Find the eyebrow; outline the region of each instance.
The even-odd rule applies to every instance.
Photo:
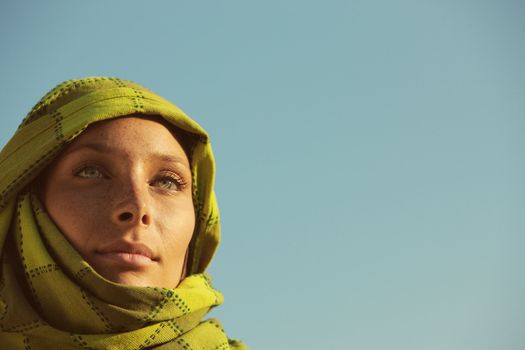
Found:
[[[81,144],[75,147],[75,146],[69,149],[64,153],[66,155],[78,151],[86,149],[92,150],[101,153],[106,154],[114,151],[114,149],[103,144],[95,143],[89,143],[85,144]],[[154,152],[150,152],[148,155],[149,158],[154,158],[162,161],[174,163],[178,163],[188,168],[188,166],[184,160],[180,157],[174,155]]]

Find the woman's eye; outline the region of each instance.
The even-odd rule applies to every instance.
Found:
[[[97,168],[92,166],[88,166],[83,168],[82,168],[75,173],[76,176],[83,178],[103,178],[104,174]]]
[[[180,190],[184,187],[184,183],[182,179],[173,177],[171,176],[163,176],[153,181],[153,185],[166,190],[172,191],[176,191]]]

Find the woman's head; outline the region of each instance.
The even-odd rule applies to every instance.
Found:
[[[192,176],[189,160],[181,144],[174,133],[163,122],[138,115],[118,118],[93,124],[70,144],[50,166],[42,183],[41,196],[47,212],[70,243],[95,270],[108,279],[122,284],[164,287],[176,287],[183,273],[187,249],[195,227],[195,216],[192,197]]]
[[[187,267],[187,274],[203,272],[208,265],[218,245],[220,236],[219,215],[213,190],[215,165],[208,136],[202,128],[175,105],[135,83],[115,78],[95,77],[64,82],[48,93],[30,112],[13,137],[0,153],[0,168],[4,169],[0,182],[0,214],[13,210],[17,197],[33,184],[38,184],[40,197],[49,216],[79,254],[103,276],[113,281],[126,284],[175,287]]]

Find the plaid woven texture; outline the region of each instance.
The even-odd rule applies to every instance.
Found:
[[[136,83],[115,78],[95,77],[68,81],[57,86],[42,98],[24,120],[13,137],[0,153],[0,242],[1,260],[0,283],[0,349],[211,349],[218,350],[247,348],[239,341],[228,339],[219,321],[212,319],[202,320],[209,310],[223,302],[223,296],[211,286],[208,276],[204,273],[219,243],[220,234],[219,213],[213,189],[215,164],[208,136],[202,128],[174,105]],[[184,279],[176,289],[118,285],[105,279],[95,272],[70,245],[46,213],[32,185],[40,172],[48,165],[64,146],[94,122],[132,114],[153,115],[160,116],[192,136],[189,154],[193,179],[193,195],[197,221],[189,252],[189,276]]]

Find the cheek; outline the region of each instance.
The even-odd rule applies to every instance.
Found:
[[[101,220],[100,211],[105,210],[102,204],[108,202],[96,198],[92,195],[76,190],[71,190],[64,188],[54,190],[50,187],[44,198],[44,203],[49,215],[59,229],[75,248],[81,251],[84,244],[92,235],[93,232],[99,232]]]
[[[164,243],[171,249],[175,249],[185,251],[192,237],[195,226],[195,215],[192,200],[186,201],[171,208],[164,208],[162,213],[159,218],[161,221]]]

